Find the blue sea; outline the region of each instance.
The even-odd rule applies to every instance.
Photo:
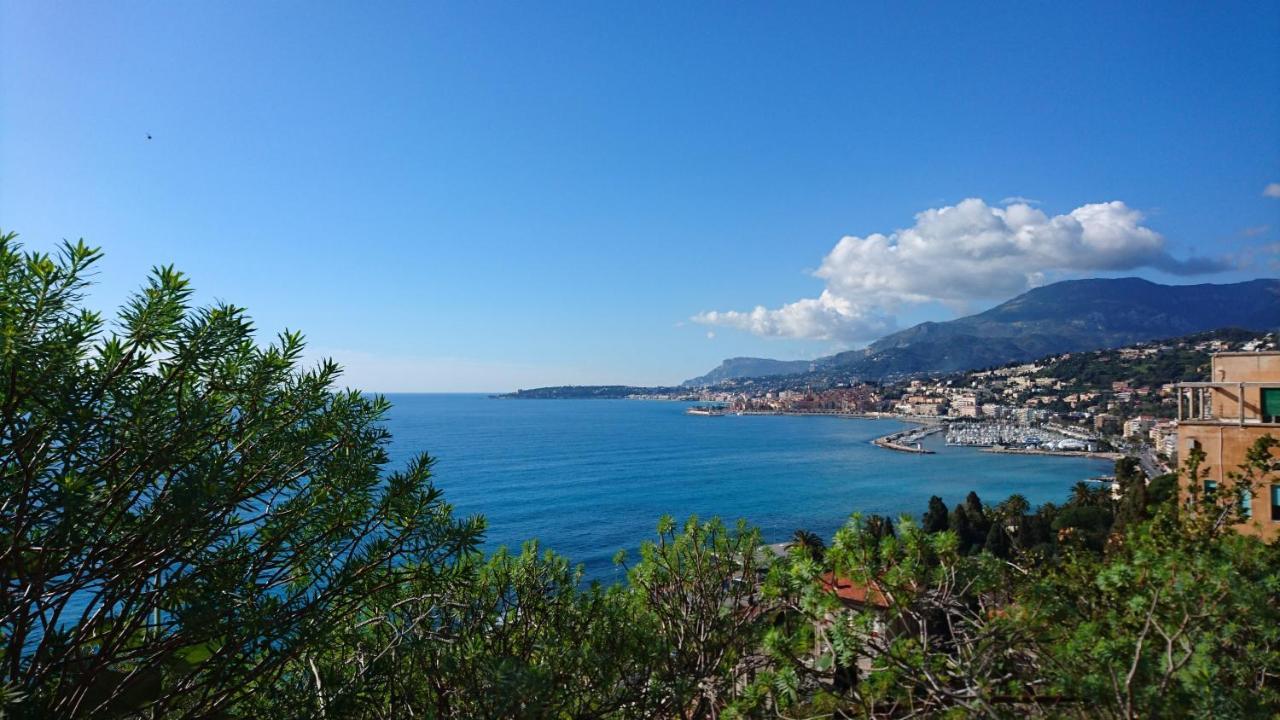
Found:
[[[487,547],[516,547],[530,538],[584,566],[589,578],[608,582],[623,578],[611,559],[618,549],[634,550],[643,538],[652,536],[661,515],[744,518],[761,529],[767,542],[783,541],[801,527],[828,538],[855,512],[919,516],[935,493],[953,507],[972,489],[990,504],[1019,492],[1034,504],[1065,499],[1073,482],[1112,471],[1108,461],[1079,458],[989,454],[970,448],[949,448],[937,434],[925,441],[934,455],[907,454],[876,448],[869,441],[904,426],[896,421],[814,416],[688,416],[687,403],[633,400],[509,400],[469,394],[392,394],[388,426],[393,435],[391,454],[394,467],[423,450],[437,458],[435,481],[459,515],[481,514],[488,520]]]

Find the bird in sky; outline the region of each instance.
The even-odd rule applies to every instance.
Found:
[[[152,139],[152,135],[148,133],[147,135],[146,133],[146,138],[147,140],[151,140]]]

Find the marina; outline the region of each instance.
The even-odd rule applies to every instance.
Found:
[[[946,429],[946,444],[954,446],[992,447],[1052,451],[1084,452],[1096,450],[1096,444],[1084,439],[1068,436],[1047,427],[1014,423],[996,422],[970,423],[951,423]]]

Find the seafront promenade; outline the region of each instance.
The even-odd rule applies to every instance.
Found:
[[[980,450],[987,453],[1072,457],[1080,457],[1110,460],[1118,460],[1125,457],[1124,453],[1112,452],[1057,450],[1050,450],[1031,448],[1021,448],[994,446]]]

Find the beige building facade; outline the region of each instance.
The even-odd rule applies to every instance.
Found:
[[[1206,454],[1202,467],[1207,473],[1203,481],[1206,490],[1215,490],[1227,481],[1227,473],[1238,472],[1247,451],[1259,437],[1270,435],[1280,441],[1280,352],[1251,352],[1247,353],[1220,353],[1212,357],[1211,376],[1208,382],[1178,383],[1179,414],[1177,447],[1179,459],[1184,460],[1192,448],[1198,448]],[[1258,535],[1270,543],[1280,536],[1280,476],[1272,475],[1255,484],[1253,497],[1247,501],[1241,498],[1250,519],[1236,527],[1241,532]]]

